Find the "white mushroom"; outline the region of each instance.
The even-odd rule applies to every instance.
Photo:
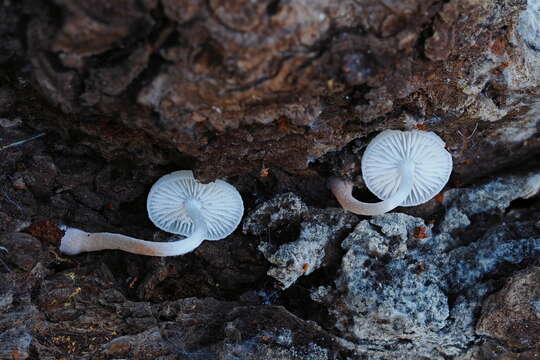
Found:
[[[159,228],[170,233],[188,236],[185,239],[171,242],[154,242],[134,238],[120,234],[110,233],[89,233],[73,228],[67,228],[60,242],[60,251],[69,255],[74,255],[84,252],[112,249],[122,250],[131,253],[152,256],[172,256],[181,255],[192,251],[200,245],[204,239],[219,240],[226,237],[235,230],[239,223],[243,214],[243,204],[241,196],[233,186],[221,180],[206,184],[199,183],[193,176],[192,171],[176,171],[161,178],[154,184],[149,193],[147,200],[147,208],[149,219]]]
[[[374,138],[365,151],[362,160],[362,174],[367,188],[383,201],[376,203],[365,203],[357,200],[352,196],[353,183],[339,178],[330,178],[329,187],[343,208],[354,213],[362,215],[377,215],[385,213],[399,206],[415,206],[426,202],[440,192],[448,180],[452,169],[452,157],[445,148],[445,144],[434,132],[385,130]]]

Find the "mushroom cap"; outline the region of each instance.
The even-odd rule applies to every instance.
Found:
[[[185,203],[190,200],[198,200],[202,216],[206,222],[207,228],[206,240],[219,240],[225,238],[236,229],[242,217],[244,211],[242,198],[236,188],[224,181],[219,180],[206,184],[202,184],[194,178],[192,171],[183,170],[173,172],[162,177],[152,186],[147,199],[147,208],[148,216],[155,226],[167,232],[186,236],[190,236],[194,230],[194,224],[185,207]]]
[[[449,178],[452,170],[452,158],[450,153],[446,151],[444,142],[436,133],[416,130],[410,131],[386,130],[375,137],[368,146],[362,158],[362,173],[365,183],[369,190],[382,200],[390,198],[397,190],[401,182],[400,166],[408,161],[412,161],[415,165],[414,174],[415,178],[411,193],[400,206],[414,206],[427,202],[442,190]]]

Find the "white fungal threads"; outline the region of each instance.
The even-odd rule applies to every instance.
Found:
[[[530,176],[525,184],[524,188],[524,192],[522,198],[527,199],[532,197],[536,195],[540,190],[540,174],[536,174],[531,176]]]
[[[181,255],[192,251],[200,245],[205,239],[212,240],[220,240],[231,234],[237,227],[243,214],[243,204],[241,196],[233,186],[221,180],[206,184],[199,183],[193,176],[192,171],[177,171],[162,177],[153,186],[148,196],[147,203],[147,209],[149,218],[158,228],[171,233],[187,236],[187,239],[171,242],[156,242],[141,240],[120,234],[108,233],[88,233],[77,229],[67,228],[60,244],[60,251],[69,255],[74,255],[84,252],[115,249],[137,254],[152,256],[172,256]]]
[[[360,215],[377,215],[385,213],[399,206],[415,206],[426,202],[440,192],[448,180],[452,169],[452,158],[445,148],[445,144],[435,133],[415,130],[405,132],[394,130],[386,130],[374,138],[365,151],[362,160],[362,173],[365,183],[369,190],[384,201],[376,203],[366,203],[356,200],[352,195],[353,184],[349,182],[335,177],[329,180],[329,186],[340,204],[344,209]]]

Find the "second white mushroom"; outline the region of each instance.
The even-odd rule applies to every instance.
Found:
[[[376,136],[368,146],[362,158],[362,174],[367,188],[383,201],[375,203],[364,203],[354,198],[352,194],[353,186],[351,182],[336,177],[329,179],[329,187],[342,207],[346,210],[357,214],[370,216],[383,214],[399,206],[415,206],[426,202],[439,193],[447,182],[452,170],[452,157],[445,148],[445,143],[434,132],[386,130]]]

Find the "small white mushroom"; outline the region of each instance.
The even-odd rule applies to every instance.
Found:
[[[112,249],[122,250],[131,253],[152,256],[172,256],[181,255],[192,251],[200,245],[204,239],[219,240],[226,237],[235,230],[239,223],[243,214],[243,204],[241,196],[233,186],[220,179],[208,184],[201,184],[193,176],[192,171],[177,171],[161,177],[152,187],[147,198],[147,209],[150,220],[159,228],[167,232],[187,236],[184,240],[169,242],[154,242],[134,238],[120,234],[108,233],[89,233],[73,228],[67,228],[60,242],[60,251],[69,255],[74,255],[84,252]]]
[[[365,151],[362,160],[362,174],[367,188],[383,201],[376,203],[366,203],[356,200],[352,194],[353,186],[351,182],[336,177],[329,179],[329,187],[342,207],[346,210],[361,215],[377,215],[385,213],[399,206],[415,206],[426,202],[439,193],[447,182],[452,170],[452,157],[445,148],[445,144],[434,132],[385,130],[374,138]]]

